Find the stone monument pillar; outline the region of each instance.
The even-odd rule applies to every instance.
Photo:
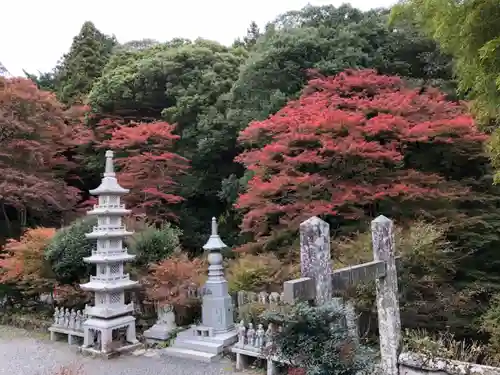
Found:
[[[90,282],[80,285],[83,290],[94,292],[94,306],[86,306],[85,312],[89,317],[83,324],[84,342],[81,348],[82,352],[107,355],[117,352],[135,349],[140,345],[136,337],[135,319],[132,315],[134,310],[133,303],[125,304],[125,290],[136,286],[137,282],[130,279],[129,274],[124,274],[124,263],[133,260],[136,256],[128,254],[127,249],[123,247],[124,238],[133,233],[127,231],[122,221],[122,217],[130,212],[121,202],[121,197],[129,191],[118,184],[113,165],[113,151],[107,151],[104,177],[99,187],[89,192],[93,195],[98,196],[98,202],[88,214],[97,216],[98,222],[91,233],[87,234],[87,238],[97,240],[97,246],[90,256],[83,259],[87,263],[96,264],[96,275],[90,277]]]
[[[237,332],[234,322],[232,300],[228,293],[228,284],[224,276],[221,250],[227,247],[218,235],[216,218],[212,218],[212,234],[203,248],[208,252],[208,279],[203,289],[202,310],[202,324],[191,328],[178,334],[173,346],[165,349],[167,354],[178,357],[194,359],[209,362],[219,359],[225,347],[232,345],[237,341]]]

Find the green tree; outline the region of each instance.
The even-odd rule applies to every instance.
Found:
[[[73,42],[68,53],[64,55],[60,64],[56,69],[55,77],[58,97],[63,103],[72,104],[82,102],[90,91],[95,80],[100,77],[103,69],[107,63],[111,55],[113,48],[116,44],[115,38],[105,35],[98,30],[92,22],[87,21],[83,25],[78,35],[74,37]]]
[[[81,280],[90,276],[91,266],[83,262],[83,257],[87,257],[91,255],[92,248],[95,248],[95,243],[85,237],[85,234],[91,232],[93,227],[98,221],[94,218],[87,218],[83,220],[77,220],[67,227],[59,229],[45,250],[45,257],[49,263],[57,281],[63,284],[71,284],[80,282]]]
[[[472,109],[480,123],[487,130],[496,130],[490,143],[490,149],[493,163],[497,170],[495,177],[496,182],[500,181],[500,134],[498,128],[500,124],[500,22],[500,3],[496,0],[470,0],[456,1],[434,0],[405,0],[393,8],[391,20],[394,25],[405,23],[411,20],[417,23],[424,33],[436,40],[442,49],[453,56],[459,92],[473,100]]]
[[[161,44],[156,40],[147,38],[145,39],[137,40],[133,40],[116,46],[114,51],[124,51],[122,50],[129,51],[136,51],[141,50],[148,49],[156,45]]]
[[[347,68],[374,68],[382,73],[400,75],[413,80],[415,85],[434,84],[441,86],[450,86],[451,72],[451,58],[441,54],[435,43],[430,39],[425,37],[409,24],[396,30],[387,27],[388,11],[375,11],[363,12],[348,5],[337,7],[329,6],[308,6],[298,11],[289,12],[279,16],[273,23],[267,25],[265,33],[261,37],[244,65],[231,91],[229,108],[227,116],[235,140],[238,131],[243,129],[253,120],[263,120],[280,109],[290,99],[296,98],[314,71],[327,75],[335,74]],[[243,186],[236,176],[224,182],[222,195],[228,198],[227,193],[232,194]]]
[[[316,70],[325,75],[335,74],[347,68],[374,68],[385,74],[396,74],[429,82],[436,79],[441,79],[447,81],[451,79],[450,59],[440,54],[435,43],[421,35],[409,25],[395,30],[387,27],[388,11],[363,12],[347,5],[339,7],[329,6],[317,7],[309,6],[299,11],[288,12],[280,16],[270,25],[244,66],[232,90],[229,117],[230,121],[238,124],[239,129],[245,128],[252,119],[262,120],[282,107],[288,99],[295,97],[303,87],[310,76],[310,70]]]
[[[261,35],[260,30],[258,26],[255,21],[252,21],[248,29],[247,30],[247,35],[243,38],[245,45],[245,47],[249,50],[251,50],[255,45],[258,39]]]
[[[179,246],[179,238],[181,231],[167,223],[158,229],[152,226],[148,226],[143,230],[141,232],[135,233],[133,237],[127,241],[129,245],[128,247],[132,254],[136,254],[135,266],[144,268],[151,264],[159,262],[169,257]]]
[[[38,71],[38,74],[32,74],[27,72],[23,70],[26,77],[34,82],[40,90],[55,92],[56,89],[55,74],[54,72],[47,72],[43,73]]]
[[[240,173],[241,167],[232,162],[238,152],[231,127],[226,120],[227,95],[238,76],[239,68],[248,54],[243,48],[229,48],[207,40],[192,41],[181,39],[175,40],[140,51],[123,51],[112,57],[102,76],[95,84],[89,96],[89,102],[93,110],[101,116],[121,117],[121,119],[147,122],[161,119],[173,124],[177,124],[176,131],[182,137],[177,143],[175,152],[191,160],[190,171],[179,184],[184,187],[181,194],[186,200],[181,205],[179,214],[183,231],[183,247],[199,250],[204,241],[208,224],[212,216],[217,216],[224,211],[226,203],[217,196],[222,179],[233,173]]]

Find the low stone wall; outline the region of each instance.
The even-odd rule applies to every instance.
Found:
[[[399,357],[399,375],[500,375],[500,368],[481,365],[453,360],[445,359],[434,357],[428,357],[424,355],[410,352],[402,352]]]

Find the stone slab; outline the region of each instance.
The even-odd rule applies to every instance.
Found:
[[[314,279],[305,277],[297,279],[284,282],[284,302],[292,304],[298,301],[305,301],[314,300],[316,295],[316,291]]]
[[[143,335],[147,342],[154,343],[163,342],[169,340],[172,336],[173,330],[168,326],[159,324],[155,324],[149,329],[145,331]]]
[[[72,330],[62,327],[53,326],[48,328],[49,332],[53,332],[63,334],[81,337],[85,336],[84,335],[83,331],[76,331]]]
[[[500,375],[500,368],[459,361],[427,356],[419,353],[408,352],[404,352],[399,355],[398,361],[401,374],[432,375],[444,374],[455,375],[462,375],[466,374],[473,375]]]
[[[169,347],[164,349],[163,350],[163,354],[173,357],[192,360],[209,363],[215,362],[221,359],[221,354],[215,354],[198,351],[176,347]]]

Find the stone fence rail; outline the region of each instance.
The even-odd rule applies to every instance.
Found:
[[[500,375],[500,368],[452,360],[435,357],[429,357],[420,353],[404,352],[399,355],[399,375],[482,375]]]

